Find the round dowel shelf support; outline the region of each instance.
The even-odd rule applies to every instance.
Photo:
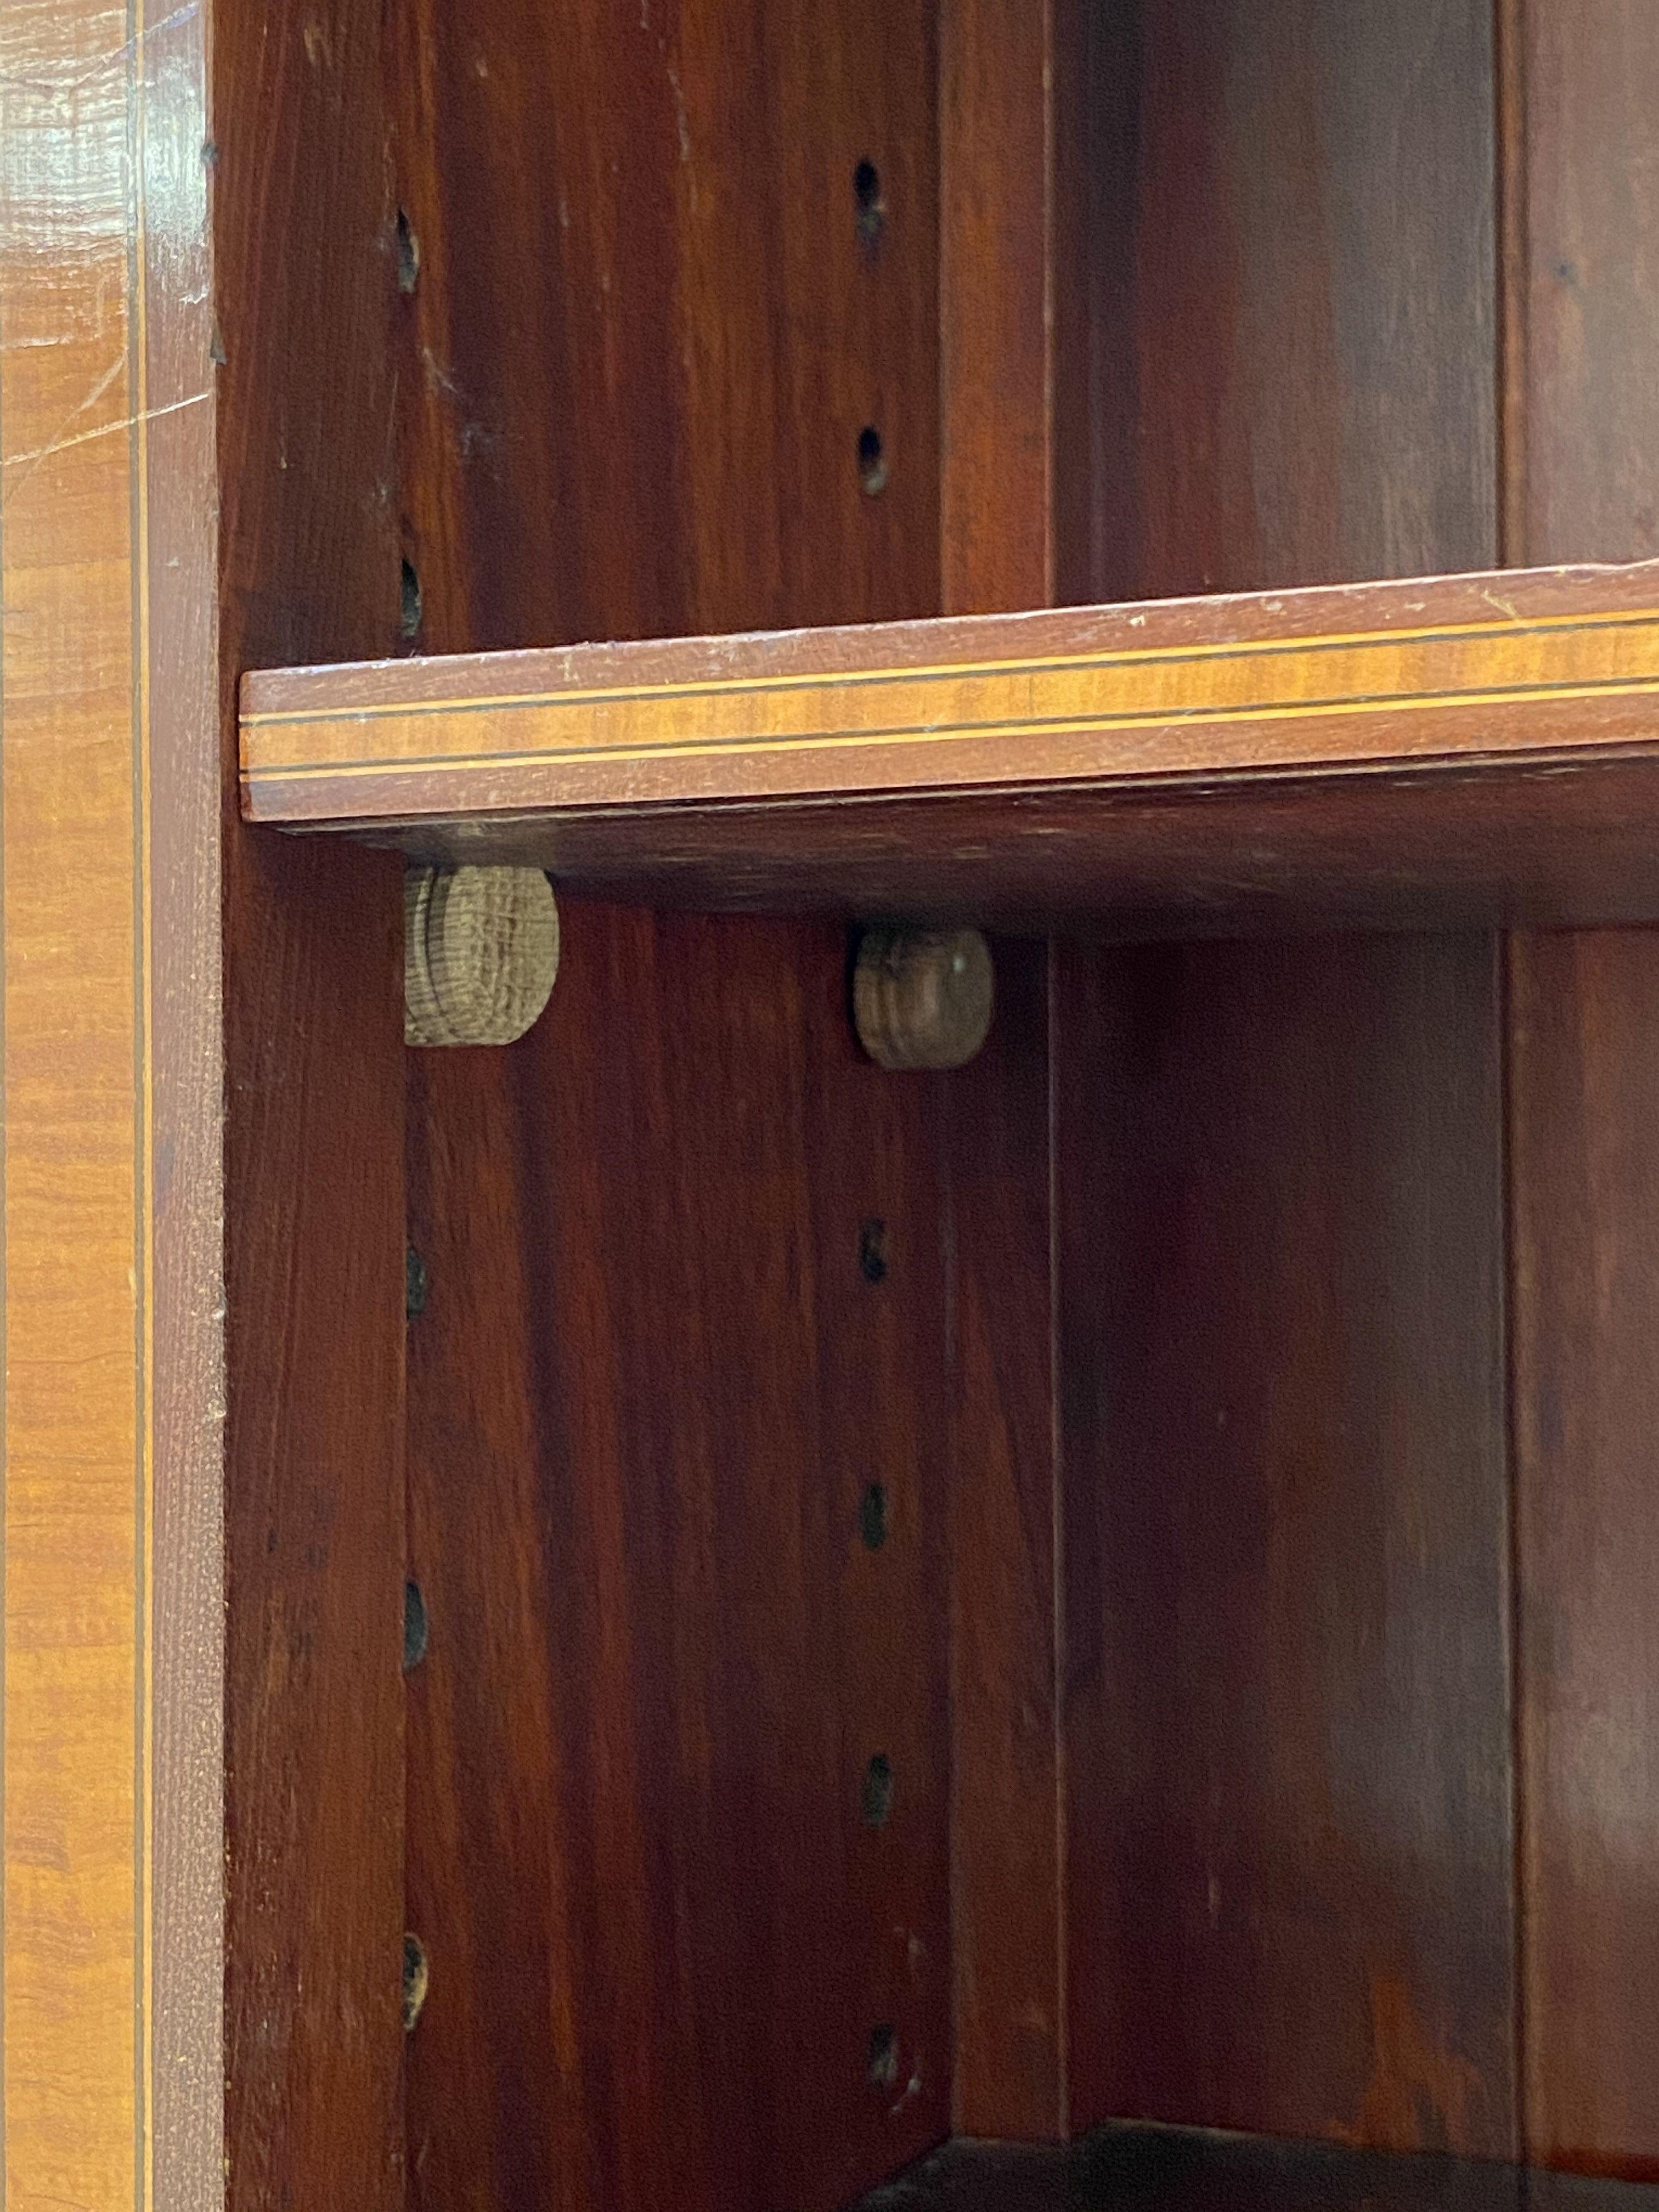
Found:
[[[860,1043],[872,1060],[890,1070],[947,1070],[963,1066],[977,1054],[988,1033],[994,1006],[994,969],[987,941],[976,929],[878,928],[866,930],[859,945],[854,975],[853,1000],[854,1024]]]
[[[412,866],[405,872],[405,1042],[418,1048],[508,1044],[526,1034],[545,1006],[558,970],[560,941],[558,914],[551,887],[540,870],[505,866],[465,866],[451,870]]]

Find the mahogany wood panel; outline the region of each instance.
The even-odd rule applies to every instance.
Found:
[[[1659,1164],[1648,1107],[1659,1072],[1659,937],[1646,932],[1532,937],[1517,944],[1510,975],[1515,1406],[1520,1608],[1528,2148],[1548,2160],[1659,2179],[1659,2120],[1649,2057],[1659,2035],[1659,1882],[1650,1845],[1659,1801],[1659,1624],[1650,1601],[1656,1545],[1650,1413],[1659,1382],[1652,1323],[1659,1292]]]
[[[273,12],[252,0],[221,0],[213,20],[213,218],[218,381],[225,865],[228,1670],[227,1713],[228,2203],[244,2212],[325,2202],[386,2212],[404,2204],[400,2002],[403,1909],[403,1103],[401,871],[385,856],[301,850],[250,833],[236,817],[234,676],[250,663],[390,650],[396,635],[399,562],[392,492],[393,262],[380,9],[355,0]]]
[[[842,932],[675,924],[566,902],[564,969],[542,1029],[509,1054],[418,1057],[410,1073],[410,1213],[431,1263],[432,1302],[411,1335],[410,1513],[419,1574],[432,1583],[432,1656],[410,1681],[409,1911],[431,1948],[431,1995],[410,2048],[410,2197],[417,2206],[589,2200],[639,2212],[707,2201],[747,2212],[836,2203],[938,2136],[949,2123],[947,1595],[944,1581],[946,1286],[937,1104],[928,1079],[885,1077],[851,1057]],[[409,238],[398,314],[402,546],[420,592],[414,647],[433,653],[934,612],[939,597],[937,55],[933,8],[857,0],[824,9],[714,0],[547,9],[532,0],[425,0],[394,14],[395,165]],[[892,1762],[893,1810],[880,1830],[863,1826],[860,1789],[878,1753]],[[857,1510],[868,1484],[883,1486],[892,1533],[866,1553]],[[859,1267],[865,1222],[886,1222],[887,1274],[872,1285]],[[896,2030],[891,2087],[868,2081],[873,2029]]]
[[[1659,2032],[1654,1847],[1659,1831],[1659,1662],[1650,1595],[1659,1565],[1659,1517],[1653,1480],[1651,1343],[1659,1327],[1650,1040],[1659,1024],[1659,945],[1646,935],[1516,939],[1510,949],[1513,1310],[1526,2138],[1529,2156],[1601,2170],[1659,2177],[1659,2081],[1645,2057]],[[1659,64],[1649,11],[1636,0],[1529,1],[1506,10],[1514,64],[1507,83],[1511,296],[1506,454],[1516,557],[1634,557],[1659,544],[1659,394],[1653,356],[1659,329],[1659,187],[1653,160]]]
[[[1105,2128],[1066,2151],[969,2142],[951,2143],[866,2199],[860,2212],[1522,2212],[1534,2205],[1580,2212],[1646,2212],[1656,2200],[1651,2189],[1443,2156],[1378,2154],[1286,2141],[1127,2126]]]
[[[950,1496],[952,1734],[951,1853],[957,2126],[1038,2138],[1064,2132],[1057,1733],[1058,1709],[1049,1144],[1049,953],[1047,945],[1005,939],[995,943],[996,1008],[990,1036],[978,1057],[938,1088],[949,1167],[953,1383]]]
[[[1253,589],[1489,566],[1494,557],[1495,327],[1492,11],[1468,0],[1346,7],[1327,0],[1139,0],[1091,12],[1087,106],[1096,125],[1089,155],[1090,459],[1093,597]]]
[[[1504,1443],[1500,1319],[1498,1033],[1492,945],[1481,937],[1066,954],[1060,993],[1060,1370],[1066,1449],[1071,2058],[1079,2112],[1331,2135],[1362,2143],[1498,2154],[1513,2144]]]
[[[930,1133],[912,1110],[915,1087],[861,1059],[846,1020],[844,939],[838,929],[614,913],[570,902],[555,998],[528,1039],[502,1053],[421,1053],[411,1059],[411,1233],[429,1288],[410,1331],[411,1563],[430,1620],[428,1655],[410,1676],[410,1914],[430,1958],[430,1995],[410,2045],[412,2201],[494,2209],[541,2202],[830,2207],[937,2140],[949,2119],[943,1419],[937,1338],[946,1261]],[[872,1758],[886,1759],[891,1805],[872,1826],[866,1783]],[[871,2081],[873,2033],[895,2033],[892,2079]]]
[[[396,23],[398,185],[419,264],[403,314],[404,547],[421,584],[426,648],[452,650],[932,614],[938,607],[939,521],[935,10],[915,1],[838,0],[834,7],[645,0],[621,21],[607,0],[550,13],[534,0],[418,0]],[[867,161],[884,214],[873,239],[860,228],[856,176]],[[859,441],[867,428],[880,439],[881,490],[863,489]]]
[[[954,2125],[963,2134],[1031,2137],[1065,2131],[1057,1762],[1058,1678],[1048,1146],[1047,954],[1006,943],[996,947],[998,1012],[988,1049],[941,1091],[954,1262],[951,1462],[951,1869],[955,2028]],[[951,0],[939,9],[941,606],[949,616],[1008,611],[1061,597],[1065,508],[1087,495],[1072,416],[1083,394],[1067,378],[1084,295],[1060,259],[1076,255],[1061,125],[1070,100],[1081,95],[1079,7],[1072,0]]]
[[[216,818],[210,464],[202,178],[203,29],[199,17],[20,4],[4,10],[0,124],[0,1054],[3,1127],[0,1422],[3,1426],[3,2078],[2,2192],[14,2206],[206,2207],[218,2201],[221,2172],[219,1702],[222,1595],[218,1536]]]
[[[1058,996],[1061,1359],[1067,1565],[1070,2061],[1074,2121],[1147,2113],[1379,2145],[1510,2153],[1516,2146],[1496,955],[1470,938],[1069,956]],[[1492,562],[1496,554],[1492,26],[1485,0],[1353,9],[1323,0],[1150,0],[1097,15],[1089,68],[1097,131],[1091,228],[1092,592],[1102,596],[1268,587]],[[1347,827],[1374,864],[1423,852],[1399,812]],[[1421,880],[1401,911],[1447,919]],[[1425,804],[1479,804],[1451,781]]]

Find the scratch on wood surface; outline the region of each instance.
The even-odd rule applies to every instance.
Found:
[[[45,446],[3,458],[5,470],[28,464],[28,473],[52,457],[98,439],[128,430],[139,422],[148,422],[183,411],[206,400],[211,395],[204,390],[175,401],[135,414],[125,415],[110,422],[70,435],[58,438]],[[11,502],[27,479],[27,475],[0,489],[0,506]],[[83,413],[126,364],[124,359],[76,413]]]

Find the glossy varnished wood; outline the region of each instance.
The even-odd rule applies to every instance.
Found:
[[[250,833],[237,817],[232,775],[223,811],[226,1062],[228,1642],[226,1720],[228,2203],[240,2212],[326,2200],[388,2212],[404,2203],[401,2095],[403,1428],[404,1216],[401,869],[386,856],[298,851]],[[235,674],[250,663],[390,650],[397,632],[398,558],[391,492],[394,270],[379,12],[350,1],[301,14],[228,0],[213,11],[213,189],[224,764],[234,762]]]
[[[198,18],[13,5],[0,21],[0,497],[3,1035],[3,2195],[15,2205],[211,2206],[221,2183],[218,1370],[216,868],[208,346],[202,177],[203,26]]]
[[[1659,1323],[1651,1040],[1659,1026],[1659,945],[1644,934],[1514,940],[1510,951],[1512,1297],[1525,2125],[1529,2155],[1601,2171],[1659,2178],[1659,2081],[1645,2057],[1659,2033],[1652,1840],[1659,1832],[1659,1662],[1650,1595],[1659,1567],[1659,1520],[1652,1478],[1652,1345]],[[1651,369],[1658,305],[1659,196],[1651,155],[1659,67],[1649,14],[1638,0],[1528,0],[1507,10],[1514,63],[1505,120],[1512,174],[1509,480],[1516,558],[1642,557],[1659,541],[1658,398]]]
[[[1474,938],[1069,957],[1058,997],[1061,1361],[1067,1565],[1068,1979],[1073,2120],[1146,2112],[1380,2144],[1506,2152],[1516,2148],[1496,956]],[[1495,557],[1492,15],[1483,0],[1355,11],[1322,0],[1156,0],[1097,15],[1091,32],[1093,594],[1258,588],[1491,563]],[[1414,878],[1398,913],[1447,921],[1403,805],[1340,828],[1354,863]],[[1260,813],[1234,849],[1296,875],[1294,845]],[[1454,781],[1435,793],[1477,843],[1498,817]]]
[[[430,1996],[409,2050],[410,2200],[416,2208],[592,2199],[630,2212],[715,2201],[742,2212],[836,2204],[945,2131],[950,2068],[943,1480],[947,1293],[932,1079],[884,1075],[855,1052],[842,931],[678,922],[562,900],[563,969],[542,1026],[506,1054],[416,1054],[410,1083],[410,1215],[432,1287],[410,1342],[409,1503],[413,1565],[430,1597],[430,1655],[410,1680],[408,1912],[430,1953]],[[402,548],[421,590],[415,647],[434,653],[933,613],[939,589],[934,10],[863,0],[817,10],[710,1],[614,9],[428,0],[395,16],[398,188],[419,267],[399,306]],[[891,1815],[867,1827],[863,1789],[876,1755],[890,1760]],[[860,1510],[871,1484],[884,1492],[887,1542],[866,1549]],[[862,488],[859,436],[878,432],[886,481]],[[869,162],[883,215],[860,227],[857,170]],[[885,2026],[897,2042],[872,2082],[872,2033]]]

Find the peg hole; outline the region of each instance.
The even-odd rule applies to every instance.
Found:
[[[896,2087],[899,2077],[899,2051],[897,2033],[890,2025],[882,2024],[873,2027],[870,2032],[867,2062],[867,2078],[872,2087],[889,2092]]]
[[[418,1584],[411,1579],[406,1582],[404,1626],[403,1668],[405,1674],[418,1667],[426,1655],[428,1641],[428,1619],[422,1593]]]
[[[422,623],[423,607],[422,587],[417,573],[411,562],[405,557],[401,563],[400,612],[400,632],[404,640],[412,640],[418,635]]]
[[[890,1759],[884,1753],[877,1753],[871,1758],[866,1767],[862,1795],[862,1808],[865,1824],[872,1830],[884,1826],[891,1813],[894,1792],[893,1771]]]
[[[416,290],[420,268],[420,245],[405,210],[398,208],[396,219],[397,262],[398,289],[402,295],[410,295]]]
[[[402,2001],[402,2017],[404,2034],[412,2033],[426,2001],[429,1983],[429,1970],[425,1949],[417,1936],[406,1933],[404,1939]]]
[[[882,493],[888,483],[888,469],[879,431],[874,425],[866,425],[860,433],[858,442],[858,465],[860,486],[866,495],[873,497]]]
[[[877,1481],[866,1485],[861,1498],[860,1512],[860,1534],[866,1548],[872,1552],[881,1550],[888,1538],[888,1499],[884,1486]]]
[[[873,246],[884,230],[887,212],[879,173],[874,163],[866,159],[859,161],[853,175],[858,236],[866,245]]]
[[[859,1264],[863,1279],[872,1285],[878,1285],[885,1279],[888,1271],[886,1251],[886,1224],[881,1218],[871,1218],[861,1223],[859,1242]]]

